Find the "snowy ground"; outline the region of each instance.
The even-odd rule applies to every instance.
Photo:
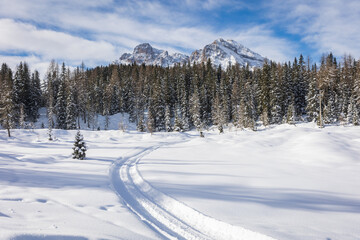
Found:
[[[301,124],[296,127],[285,125],[263,129],[256,132],[231,130],[220,136],[216,131],[205,132],[206,138],[199,138],[196,132],[184,133],[157,133],[153,135],[133,131],[121,132],[116,130],[102,131],[82,131],[88,146],[87,159],[83,161],[70,159],[75,131],[54,130],[56,141],[48,142],[46,129],[30,130],[15,130],[11,139],[7,139],[5,130],[0,130],[0,239],[147,239],[162,239],[174,237],[180,239],[277,239],[291,240],[304,239],[360,239],[360,128],[335,126],[319,129],[310,124]]]

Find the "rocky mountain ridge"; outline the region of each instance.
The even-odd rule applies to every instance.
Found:
[[[133,64],[133,63],[149,65],[158,65],[164,67],[172,67],[178,64],[183,64],[189,62],[198,64],[207,62],[209,58],[215,67],[220,65],[224,68],[226,68],[230,65],[240,64],[240,66],[258,67],[262,66],[265,58],[233,40],[226,40],[219,38],[212,43],[207,45],[202,49],[196,50],[189,56],[179,53],[168,54],[168,51],[154,48],[148,43],[144,43],[135,47],[132,54],[126,53],[121,56],[119,60],[119,64]]]

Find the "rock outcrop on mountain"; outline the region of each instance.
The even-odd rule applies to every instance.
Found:
[[[234,65],[237,63],[242,66],[246,66],[247,64],[251,67],[260,67],[263,65],[264,59],[262,56],[254,52],[233,40],[225,40],[221,38],[216,40],[212,43],[207,45],[202,49],[194,51],[189,58],[192,63],[197,63],[207,62],[209,58],[213,64],[213,65],[217,66],[221,65],[224,69],[230,65]]]
[[[168,51],[162,50],[157,49],[152,47],[149,43],[144,43],[135,47],[132,54],[128,53],[123,54],[120,58],[120,64],[131,64],[135,62],[138,64],[153,65],[158,65],[164,67],[171,67],[178,63],[182,64],[188,61],[189,57],[183,54],[179,53],[169,54]]]
[[[179,53],[169,54],[167,51],[154,48],[148,43],[141,44],[135,47],[132,54],[128,53],[123,54],[120,58],[120,64],[133,64],[135,61],[137,64],[156,65],[164,67],[172,67],[176,64],[183,64],[188,62],[197,64],[205,63],[210,59],[212,63],[216,67],[220,65],[224,68],[226,68],[230,65],[238,64],[241,66],[249,65],[249,67],[262,67],[265,58],[233,40],[225,40],[221,38],[216,40],[212,43],[207,45],[202,49],[194,51],[190,56]]]

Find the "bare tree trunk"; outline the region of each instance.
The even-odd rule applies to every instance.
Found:
[[[8,128],[7,127],[8,137],[11,137],[10,130],[10,128]]]

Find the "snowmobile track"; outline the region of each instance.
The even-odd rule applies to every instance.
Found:
[[[144,149],[131,156],[116,160],[111,166],[109,172],[112,186],[117,195],[121,198],[126,206],[151,228],[166,239],[228,239],[226,240],[237,239],[273,240],[273,238],[236,226],[234,226],[207,216],[169,196],[159,191],[153,187],[143,179],[137,168],[137,164],[141,158],[162,146],[171,145],[168,143],[158,145]]]

